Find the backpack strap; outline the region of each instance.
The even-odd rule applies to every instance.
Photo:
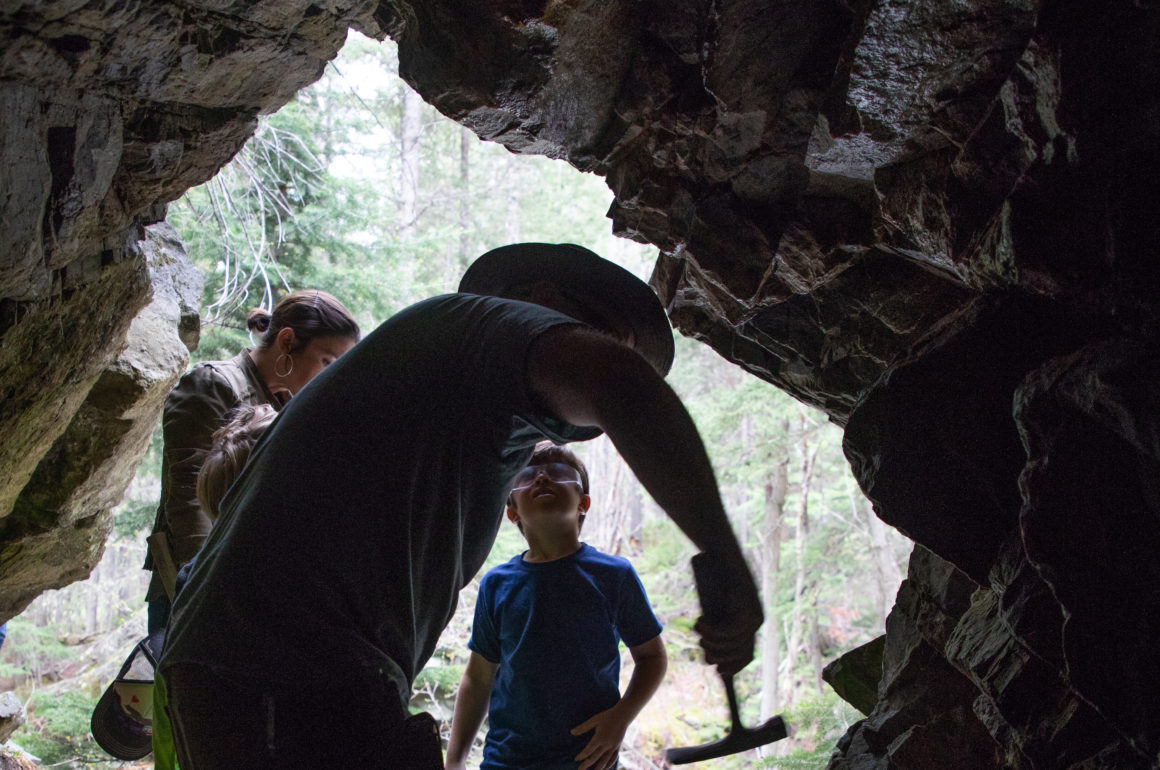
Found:
[[[172,603],[176,592],[176,580],[178,571],[169,546],[167,534],[159,530],[150,535],[147,539],[149,552],[152,558],[153,567],[161,582],[166,594]]]

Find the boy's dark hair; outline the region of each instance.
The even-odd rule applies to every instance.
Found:
[[[587,468],[571,449],[565,445],[557,445],[549,441],[541,441],[536,446],[525,467],[554,463],[563,463],[577,470],[580,477],[582,495],[589,495],[589,478]],[[514,507],[513,500],[510,494],[507,503],[508,507]],[[580,526],[582,527],[586,516],[583,512],[580,516]],[[523,532],[522,523],[517,522],[517,527]]]
[[[587,470],[585,465],[568,446],[555,444],[550,441],[542,441],[536,445],[532,455],[527,462],[527,466],[541,465],[549,463],[563,463],[576,469],[580,475],[581,487],[582,494],[589,495],[589,479]]]

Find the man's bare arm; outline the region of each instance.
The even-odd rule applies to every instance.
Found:
[[[630,348],[584,326],[564,326],[548,330],[533,343],[527,363],[527,381],[531,392],[550,412],[574,425],[599,427],[606,433],[645,488],[695,545],[719,563],[729,577],[725,608],[721,609],[722,619],[709,625],[703,618],[698,624],[707,661],[726,673],[738,671],[752,659],[755,634],[763,619],[756,587],[726,515],[707,454],[692,421],[678,397],[648,363]]]

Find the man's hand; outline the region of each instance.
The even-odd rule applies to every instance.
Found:
[[[575,758],[580,764],[578,770],[605,770],[614,766],[618,760],[619,751],[632,716],[625,717],[619,704],[592,717],[570,731],[577,736],[594,731],[594,735],[585,747]]]
[[[763,621],[761,602],[751,573],[743,558],[738,555],[724,557],[702,552],[693,558],[694,572],[703,612],[693,629],[701,635],[701,643],[707,664],[716,665],[720,675],[735,674],[753,660],[756,633]]]

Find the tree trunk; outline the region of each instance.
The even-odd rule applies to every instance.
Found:
[[[503,165],[496,167],[488,181],[487,188],[495,199],[503,202],[505,209],[503,213],[504,243],[517,243],[522,241],[522,214],[520,208],[520,203],[524,190],[529,187],[529,170],[526,166],[526,159],[521,156],[509,154],[504,157]]]
[[[589,474],[591,505],[582,530],[582,538],[604,552],[618,554],[623,551],[626,523],[630,514],[631,505],[629,499],[636,486],[631,472],[607,437],[601,437],[587,445],[587,450],[583,459]]]
[[[520,198],[515,192],[510,192],[507,197],[507,210],[505,218],[505,238],[507,243],[517,243],[522,240],[521,233],[521,216],[519,208]]]
[[[732,484],[726,493],[728,505],[727,510],[735,514],[731,519],[738,540],[744,549],[750,541],[750,523],[748,515],[736,515],[746,509],[749,498],[749,490],[745,484]],[[751,415],[746,414],[741,417],[738,429],[742,458],[748,458],[752,455],[753,447],[753,431]]]
[[[416,234],[418,214],[419,184],[422,123],[422,100],[413,89],[403,84],[402,89],[403,112],[399,135],[400,139],[399,220],[398,232],[400,241],[405,241]],[[409,302],[416,298],[409,295],[416,282],[417,264],[412,256],[401,259],[397,269],[403,274],[397,277],[397,284],[407,287],[408,295],[402,298],[404,302]]]
[[[772,610],[775,605],[780,583],[780,552],[782,537],[782,524],[787,488],[789,457],[787,452],[775,465],[764,486],[764,514],[762,530],[761,588],[764,599],[766,619],[763,629],[761,653],[761,667],[762,690],[759,719],[763,722],[779,710],[781,701],[779,671],[781,660],[780,642],[781,630]],[[788,419],[782,422],[782,433],[788,433]]]
[[[796,662],[802,646],[803,627],[808,629],[811,616],[816,618],[816,607],[806,599],[806,562],[805,555],[809,529],[808,501],[817,449],[809,446],[807,437],[803,436],[801,444],[802,463],[801,470],[800,496],[795,535],[795,601],[787,657],[791,673],[796,669]]]
[[[420,140],[422,129],[422,98],[412,89],[403,85],[403,113],[400,137],[400,227],[401,235],[406,236],[413,234],[417,223],[419,178]]]
[[[104,590],[104,571],[99,566],[94,570],[90,579],[90,590],[84,594],[85,618],[82,634],[86,636],[97,633],[100,628],[100,612],[101,604],[108,601],[107,596],[108,592]]]
[[[626,502],[628,509],[628,526],[626,534],[630,548],[630,554],[639,555],[641,548],[643,536],[644,506],[639,484],[631,485],[630,497]]]
[[[459,264],[448,270],[446,274],[451,275],[458,275],[468,264],[472,256],[470,252],[470,238],[471,222],[469,204],[470,192],[469,181],[471,135],[470,130],[464,127],[460,129],[459,197],[458,210],[459,245],[458,252]]]
[[[824,692],[822,647],[821,642],[821,634],[819,623],[818,600],[817,596],[818,592],[815,588],[810,606],[810,632],[809,655],[812,667],[813,685],[819,694]]]

